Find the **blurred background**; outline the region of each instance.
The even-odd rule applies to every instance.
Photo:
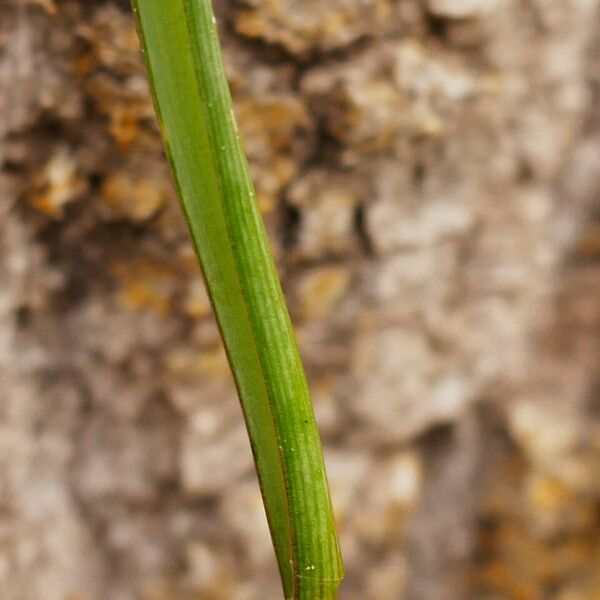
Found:
[[[600,0],[217,0],[216,7],[238,119],[310,378],[323,439],[348,574],[340,597],[345,600],[598,600],[600,594]],[[128,4],[117,0],[2,0],[0,14],[0,595],[3,600],[252,600],[280,598],[277,573],[236,394],[165,162]]]

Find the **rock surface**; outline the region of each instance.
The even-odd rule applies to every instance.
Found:
[[[600,385],[597,374],[600,357],[600,47],[597,36],[599,0],[330,0],[222,0],[216,8],[238,119],[314,393],[348,573],[341,596],[346,600],[593,600],[600,597],[600,484]],[[0,546],[0,597],[4,600],[250,600],[279,597],[277,574],[233,384],[169,177],[127,3],[110,0],[6,0],[0,6]]]

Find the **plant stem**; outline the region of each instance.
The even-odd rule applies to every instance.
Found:
[[[210,0],[132,0],[168,159],[235,378],[246,422],[286,598],[296,600],[335,600],[343,570],[319,438],[306,379],[280,284],[236,126]]]

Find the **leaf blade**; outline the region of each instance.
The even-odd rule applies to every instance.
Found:
[[[320,444],[307,383],[278,278],[235,122],[210,0],[134,0],[146,61],[165,144],[180,197],[226,347],[245,416],[286,598],[333,600],[343,571]]]

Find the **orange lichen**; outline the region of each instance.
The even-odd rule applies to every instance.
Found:
[[[31,3],[40,6],[49,14],[53,15],[57,13],[57,7],[54,0],[30,0]]]
[[[125,173],[118,173],[108,177],[102,185],[100,198],[116,217],[126,217],[134,221],[141,222],[153,217],[165,204],[166,196],[159,183],[150,181],[135,181]]]
[[[189,287],[187,295],[184,302],[184,311],[190,316],[196,319],[202,318],[211,314],[212,310],[210,301],[204,284],[199,277],[192,281]]]
[[[135,113],[123,107],[116,107],[113,113],[110,115],[111,119],[109,127],[109,131],[115,140],[120,151],[127,152],[132,146],[139,134],[140,127],[138,117]]]
[[[288,97],[264,97],[259,99],[241,98],[236,103],[236,114],[239,122],[241,135],[251,165],[257,192],[257,198],[262,211],[266,213],[272,212],[277,205],[281,192],[297,174],[298,168],[297,160],[293,159],[293,145],[299,132],[304,132],[310,128],[310,121],[306,107],[299,100]]]
[[[117,298],[121,305],[133,311],[150,310],[161,316],[167,316],[172,312],[174,296],[177,290],[177,273],[163,265],[144,258],[130,260],[112,264],[112,272],[119,284],[117,292]]]
[[[507,600],[542,600],[548,597],[564,599],[592,600],[598,597],[596,560],[600,550],[600,544],[595,533],[600,525],[594,499],[580,496],[555,479],[539,472],[532,471],[527,463],[512,455],[498,471],[501,475],[489,491],[486,501],[485,521],[477,541],[477,565],[473,571],[473,587],[478,592],[498,595]],[[520,468],[514,468],[517,461]],[[554,590],[550,597],[549,590]]]
[[[575,250],[577,254],[587,258],[596,258],[600,257],[600,220],[597,220],[588,225],[580,239]]]

